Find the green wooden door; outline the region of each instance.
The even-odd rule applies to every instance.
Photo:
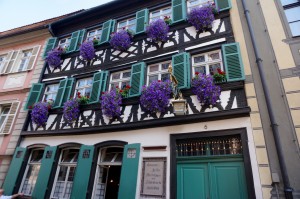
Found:
[[[247,199],[248,197],[246,185],[245,173],[244,168],[243,161],[222,162],[208,161],[207,162],[199,161],[199,163],[191,162],[182,162],[177,164],[177,199],[243,199]]]

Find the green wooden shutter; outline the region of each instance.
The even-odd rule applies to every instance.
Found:
[[[42,91],[44,87],[44,84],[42,83],[37,83],[33,84],[29,93],[27,100],[27,102],[24,108],[26,110],[31,109],[36,102],[38,102]]]
[[[101,95],[101,93],[105,91],[106,87],[107,80],[108,76],[108,71],[102,71],[95,73],[93,79],[93,83],[91,96],[89,101],[90,105],[91,103],[95,103],[99,102],[99,99]]]
[[[87,30],[84,29],[80,30],[80,32],[77,45],[76,46],[76,51],[78,51],[80,47],[81,44],[83,43],[86,31]]]
[[[51,173],[52,167],[54,163],[55,153],[56,155],[57,148],[56,146],[50,147],[51,146],[47,146],[44,151],[43,158],[41,164],[40,170],[38,174],[37,180],[33,191],[32,196],[33,199],[46,198],[45,195],[48,188],[48,183]]]
[[[139,143],[135,144],[131,144],[125,145],[123,156],[121,173],[119,190],[118,199],[125,199],[123,198],[130,199],[135,199],[137,182],[137,178],[139,165],[140,147]]]
[[[79,30],[74,32],[73,32],[71,36],[71,39],[70,44],[67,50],[68,54],[70,52],[76,51],[80,35],[81,31]]]
[[[105,22],[102,27],[102,34],[100,40],[100,44],[107,43],[105,42],[109,42],[110,38],[110,34],[113,32],[115,23],[115,20],[109,20]]]
[[[144,77],[145,67],[145,63],[143,62],[138,62],[140,63],[133,64],[131,70],[131,75],[130,84],[131,88],[129,91],[129,96],[131,97],[135,96],[139,96],[141,93],[142,87],[144,83]]]
[[[243,62],[242,62],[240,50],[239,43],[232,43],[230,44],[226,44],[222,45],[222,50],[224,61],[225,68],[226,72],[226,77],[228,82],[243,80],[245,79]]]
[[[71,195],[71,199],[81,199],[86,198],[88,185],[90,176],[91,168],[93,160],[94,146],[92,146],[82,145],[80,149],[78,161],[73,184]]]
[[[231,8],[232,7],[231,2],[231,0],[215,0],[216,6],[219,10],[220,11],[227,10]]]
[[[172,23],[175,23],[180,22],[186,20],[187,15],[186,14],[186,9],[187,11],[186,4],[186,0],[172,0]]]
[[[45,49],[43,54],[43,58],[46,58],[49,51],[53,49],[55,47],[57,39],[56,37],[51,37],[53,38],[49,38],[47,41],[47,45],[46,43]]]
[[[73,86],[74,80],[74,78],[68,78],[67,81],[64,94],[62,100],[61,106],[63,106],[66,101],[70,99],[71,94]]]
[[[178,88],[181,89],[189,88],[190,86],[190,56],[188,53],[184,52],[183,53],[177,54],[172,56],[173,75],[175,76],[178,81]]]
[[[149,16],[149,11],[148,9],[144,9],[142,10],[137,12],[136,15],[136,27],[135,34],[137,34],[145,32],[146,28],[147,24],[148,26]]]
[[[5,195],[12,195],[20,172],[21,168],[22,167],[26,151],[26,148],[18,147],[16,149],[12,160],[7,174],[3,185],[3,189],[5,190]]]
[[[53,104],[53,108],[59,108],[61,106],[64,94],[67,81],[67,79],[64,79],[60,81],[58,91],[56,97],[56,98]]]

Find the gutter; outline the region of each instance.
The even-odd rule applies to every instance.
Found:
[[[252,23],[250,16],[250,12],[247,7],[246,1],[245,0],[241,0],[242,2],[244,14],[246,18],[249,31],[254,50],[256,61],[258,68],[264,94],[266,102],[268,112],[271,124],[272,131],[274,138],[277,153],[280,167],[282,174],[283,181],[284,187],[284,191],[286,199],[293,199],[293,188],[291,187],[286,165],[288,165],[287,164],[284,159],[284,153],[283,155],[282,145],[280,141],[278,126],[273,109],[271,102],[269,91],[265,77],[265,73],[263,70],[263,61],[260,55],[261,55],[257,44],[256,38],[254,34]]]

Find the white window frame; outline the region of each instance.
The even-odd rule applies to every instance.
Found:
[[[90,94],[90,96],[92,92],[93,78],[91,77],[87,78],[79,79],[76,81],[75,93],[74,91],[74,97],[76,97],[78,92],[83,89],[83,91],[80,91],[81,95],[82,96],[86,96],[86,90],[89,89],[91,90]],[[84,84],[83,86],[79,87],[79,82],[84,81],[88,82],[88,80],[91,80],[91,84]]]
[[[20,53],[22,53],[22,57],[17,65],[17,66],[14,71],[15,72],[19,72],[26,71],[31,57],[33,52],[33,48],[31,49],[21,50]]]
[[[95,29],[88,31],[86,38],[87,41],[93,41],[95,39],[100,40],[102,33],[102,28],[99,28]],[[93,32],[95,32],[95,34],[93,35],[89,35]]]
[[[209,4],[210,3],[214,3],[214,1],[212,0],[187,0],[187,7],[188,13],[194,8],[202,7]],[[194,5],[192,7],[191,3],[191,1],[199,1]]]
[[[110,166],[122,166],[122,160],[118,162],[115,161],[117,157],[119,154],[123,154],[123,150],[122,153],[116,153],[114,157],[113,157],[111,162],[103,162],[103,155],[106,154],[106,150],[109,148],[119,148],[124,149],[124,147],[118,146],[110,146],[108,147],[102,148],[99,153],[97,163],[96,173],[93,187],[92,198],[93,199],[95,198],[96,199],[95,197],[98,181],[100,177],[100,167],[105,167],[109,169]],[[104,194],[104,198],[105,196],[107,180],[108,175],[106,175],[106,180]]]
[[[75,170],[74,175],[76,172],[76,170],[79,157],[79,153],[80,149],[75,147],[71,148],[67,148],[62,150],[60,154],[58,166],[56,171],[55,178],[52,189],[51,194],[51,199],[62,199],[59,195],[59,198],[55,197],[54,198],[54,194],[58,178],[60,170],[62,166],[68,167],[67,170],[66,176],[64,182],[64,186],[62,194],[62,196],[64,196],[66,191],[66,186],[68,181],[70,169],[71,167],[75,167]],[[74,159],[71,160],[71,162],[62,162],[62,156],[65,150],[70,150],[74,149],[78,150],[77,161],[75,162],[73,162]],[[73,187],[74,180],[72,181],[72,185]],[[67,199],[69,198],[65,198],[63,199]],[[71,189],[72,191],[72,186]],[[70,195],[71,197],[71,194]]]
[[[6,124],[7,120],[8,116],[9,117],[12,104],[0,104],[0,118],[3,117],[5,117],[2,124],[0,124],[0,131],[1,133],[4,128]],[[7,109],[5,108],[9,108],[8,112],[7,113],[3,113],[4,109]]]
[[[45,89],[43,97],[43,101],[47,100],[46,99],[46,96],[56,94],[55,98],[53,99],[53,97],[49,99],[52,99],[54,101],[55,101],[59,87],[59,84],[50,84],[52,85],[47,85]],[[57,90],[52,90],[48,91],[46,90],[50,87],[55,87],[53,88],[57,87]]]
[[[129,69],[127,70],[115,72],[110,74],[109,89],[110,91],[112,88],[112,84],[118,84],[118,86],[120,89],[124,89],[122,87],[122,83],[127,82],[128,82],[130,83],[126,85],[129,85],[130,84],[131,72],[131,70]],[[112,79],[113,75],[114,74],[118,74],[116,73],[120,73],[120,78],[118,79]],[[130,72],[130,76],[125,78],[123,78],[123,74],[126,72]]]
[[[192,73],[194,77],[195,75],[195,67],[204,66],[205,66],[206,71],[206,75],[209,75],[210,73],[209,69],[209,65],[216,64],[216,63],[220,63],[220,67],[223,72],[224,70],[224,69],[222,57],[222,51],[220,50],[214,50],[216,51],[204,52],[206,53],[197,54],[192,56]],[[194,60],[195,57],[201,56],[204,55],[205,57],[205,61],[200,63],[195,63]],[[215,60],[209,60],[208,57],[210,54],[214,54],[215,53],[219,53],[219,58],[221,59]]]
[[[147,66],[147,85],[149,85],[150,77],[151,76],[158,75],[158,80],[159,80],[163,79],[161,78],[162,74],[168,74],[168,72],[169,74],[168,69],[163,69],[162,71],[162,64],[170,63],[169,64],[170,66],[171,62],[172,61],[166,61],[158,63],[154,64],[150,64],[152,65]],[[158,65],[158,70],[153,72],[150,72],[150,68],[153,66],[155,66]]]
[[[60,39],[58,43],[58,47],[62,48],[63,49],[68,49],[69,45],[70,47],[71,40],[71,36],[67,37],[65,37]]]
[[[29,193],[24,192],[23,188],[26,178],[27,175],[29,170],[29,167],[33,165],[33,166],[37,166],[41,166],[42,157],[40,160],[41,161],[36,162],[32,162],[31,159],[34,151],[36,151],[40,150],[44,151],[44,148],[36,148],[32,150],[29,157],[25,171],[23,175],[23,177],[21,185],[19,189],[19,192],[22,193],[27,196],[31,196],[33,191],[36,184],[36,180],[38,179],[35,179],[34,185],[30,191]],[[38,176],[39,172],[40,172],[40,167],[39,167],[38,171],[34,170],[33,173],[35,174],[37,172],[37,174],[38,175],[33,175],[34,176]],[[30,181],[34,181],[34,179],[33,179]]]
[[[4,72],[4,70],[3,72],[5,64],[8,60],[7,59],[8,54],[1,54],[0,57],[0,59],[3,58],[0,62],[0,73]]]
[[[169,5],[168,7],[161,8],[153,11],[151,12],[150,13],[149,22],[152,22],[154,17],[153,18],[153,13],[159,11],[159,17],[160,19],[164,19],[165,16],[167,16],[171,18],[172,18],[172,9]],[[167,10],[165,9],[170,9],[170,14],[168,15],[164,14],[163,11],[163,10]],[[158,16],[155,16],[156,19]]]
[[[296,37],[300,36],[300,31],[297,31],[300,24],[300,17],[298,12],[298,15],[296,14],[297,12],[294,12],[292,16],[291,12],[293,9],[300,10],[300,0],[297,0],[289,2],[285,2],[281,0],[281,4],[282,4],[288,26],[289,26],[292,37]],[[294,16],[296,15],[297,17]],[[295,27],[293,26],[296,25]]]
[[[128,30],[128,29],[132,31],[135,32],[136,26],[136,18],[129,18],[118,22],[117,27],[117,32],[123,29]],[[124,26],[119,25],[122,23],[126,22],[126,25]],[[130,24],[129,22],[131,21],[134,20],[134,23]],[[129,27],[133,27],[131,28],[129,29]]]

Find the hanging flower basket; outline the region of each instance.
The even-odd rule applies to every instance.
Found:
[[[212,24],[215,19],[214,15],[215,9],[213,5],[210,4],[202,7],[198,7],[191,10],[188,16],[188,22],[196,28],[196,30],[200,31],[204,31],[212,28]]]
[[[45,126],[47,122],[48,118],[49,110],[51,109],[51,105],[53,105],[49,102],[39,102],[34,105],[34,106],[31,113],[31,118],[34,124],[36,124],[38,128],[42,126]]]
[[[220,87],[215,85],[213,81],[213,77],[210,75],[206,75],[200,74],[197,72],[196,71],[195,76],[192,80],[191,84],[192,88],[192,92],[196,95],[197,95],[197,98],[202,105],[215,105],[216,103],[219,99],[221,92],[221,91]]]
[[[49,66],[55,69],[56,68],[60,66],[62,62],[61,57],[61,56],[64,52],[64,50],[63,49],[59,47],[60,48],[56,48],[49,51],[47,56],[46,59],[45,59]]]
[[[131,43],[132,35],[127,31],[123,29],[115,33],[112,33],[111,36],[110,45],[116,50],[122,51],[122,52],[127,50],[130,47]]]
[[[63,116],[65,121],[70,124],[71,123],[75,121],[76,121],[76,120],[79,116],[80,111],[79,108],[79,103],[77,99],[72,99],[68,100],[68,101],[64,103],[63,112]]]
[[[102,93],[101,100],[101,104],[102,110],[104,114],[105,115],[110,118],[119,117],[121,114],[121,109],[122,97],[121,93],[117,91],[118,90],[114,88],[110,91]]]
[[[148,38],[153,42],[166,42],[168,38],[169,26],[166,22],[167,21],[160,19],[154,20],[156,21],[151,22],[149,26],[147,26],[146,31]]]
[[[172,89],[170,81],[167,81],[163,82],[159,80],[160,81],[153,81],[148,87],[144,86],[142,90],[142,93],[140,99],[140,103],[143,108],[149,112],[153,113],[158,112],[162,112],[162,113],[166,111],[169,105],[169,100],[171,92],[172,94]]]
[[[95,56],[95,50],[93,41],[86,41],[82,43],[80,47],[80,55],[83,59],[87,61],[91,61]]]

